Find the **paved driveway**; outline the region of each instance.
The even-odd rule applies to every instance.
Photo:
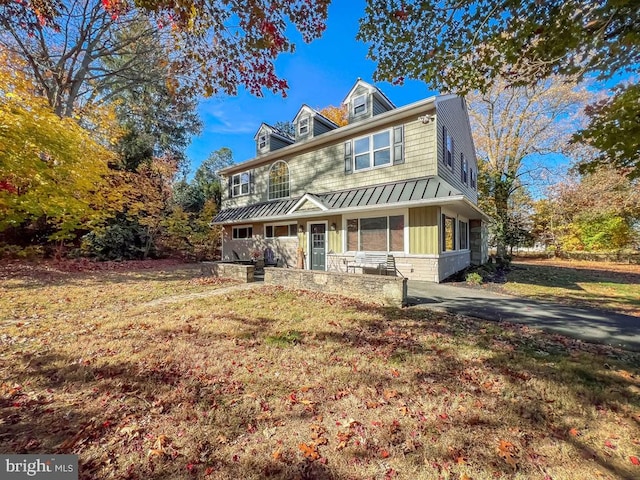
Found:
[[[488,320],[516,322],[521,323],[585,340],[619,346],[640,352],[640,318],[632,316],[590,309],[574,307],[498,294],[486,290],[460,287],[449,284],[437,284],[426,282],[408,281],[408,303],[419,308],[432,308]]]

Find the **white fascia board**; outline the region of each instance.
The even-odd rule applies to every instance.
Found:
[[[307,193],[302,197],[298,201],[287,213],[287,215],[293,214],[302,205],[307,201],[308,201],[315,205],[319,208],[324,212],[330,209],[319,200],[319,199],[312,195]]]

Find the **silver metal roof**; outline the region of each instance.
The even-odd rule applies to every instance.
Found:
[[[413,202],[428,199],[444,198],[463,195],[460,191],[454,189],[437,177],[432,176],[410,180],[320,194],[307,194],[328,208],[324,213],[329,214],[334,210],[341,211],[376,206],[390,206],[401,203]],[[213,223],[236,223],[243,220],[258,220],[262,218],[287,217],[302,197],[260,203],[247,206],[221,210],[214,219]]]

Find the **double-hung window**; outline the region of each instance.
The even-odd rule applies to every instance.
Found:
[[[236,174],[232,176],[232,183],[231,194],[233,198],[238,196],[250,194],[250,172],[241,172],[243,173]]]
[[[309,117],[305,117],[300,120],[299,125],[299,135],[302,136],[308,134],[309,130]]]
[[[459,219],[458,223],[459,243],[459,247],[462,251],[469,248],[468,239],[468,223]]]
[[[355,97],[353,101],[353,113],[354,115],[358,115],[366,112],[367,110],[366,96],[364,95],[360,95],[356,97]]]
[[[258,145],[259,150],[262,151],[267,147],[267,135],[265,134],[259,136],[259,140]]]
[[[476,174],[473,168],[471,168],[470,171],[470,181],[471,187],[475,189],[477,185],[476,180]]]

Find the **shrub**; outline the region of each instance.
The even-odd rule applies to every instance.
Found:
[[[471,272],[473,273],[468,273],[466,276],[466,283],[470,284],[471,285],[481,285],[483,282],[483,277],[477,272]]]

